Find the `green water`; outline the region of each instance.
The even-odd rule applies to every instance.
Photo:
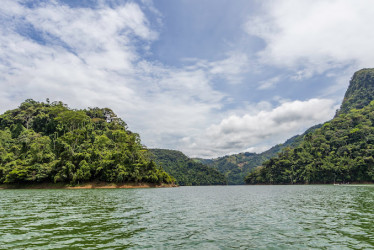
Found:
[[[236,248],[277,249],[323,248],[330,249],[374,249],[374,186],[320,186],[234,186],[188,187],[156,189],[38,190],[0,190],[0,249],[43,249],[47,248],[100,249],[146,248],[167,249],[232,249]]]

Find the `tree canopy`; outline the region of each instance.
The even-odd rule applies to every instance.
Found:
[[[0,183],[10,183],[60,182],[73,184],[90,181],[99,181],[119,183],[129,182],[162,183],[171,183],[175,180],[147,157],[146,148],[141,145],[139,135],[128,130],[126,123],[115,115],[113,111],[107,108],[90,108],[82,110],[71,109],[65,104],[61,102],[44,103],[28,99],[16,109],[7,111],[0,116]]]
[[[201,185],[226,185],[227,181],[224,175],[219,172],[215,169],[207,166],[201,163],[196,162],[189,158],[180,151],[163,149],[150,149],[151,158],[157,163],[163,166],[164,170],[175,178],[177,183],[182,186]]]

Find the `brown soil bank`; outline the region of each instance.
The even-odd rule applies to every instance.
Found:
[[[123,183],[119,184],[115,183],[95,182],[90,182],[88,183],[72,185],[71,184],[55,183],[47,183],[25,184],[6,184],[0,185],[0,189],[106,189],[127,188],[158,188],[179,187],[174,184],[162,184],[140,183]]]

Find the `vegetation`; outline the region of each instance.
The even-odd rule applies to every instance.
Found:
[[[370,104],[371,101],[374,100],[374,69],[363,69],[356,72],[351,79],[350,84],[346,92],[341,106],[337,113],[337,116],[343,113],[347,113],[352,109],[361,109]]]
[[[215,169],[216,169],[226,177],[229,185],[235,185],[244,184],[244,178],[247,173],[254,167],[259,165],[265,160],[260,154],[251,153],[245,152],[247,153],[243,153],[225,156],[214,159],[209,160],[201,159],[193,159],[197,162],[203,163]]]
[[[308,130],[302,135],[298,135],[293,137],[289,139],[283,144],[279,144],[262,153],[258,154],[254,153],[243,153],[226,156],[214,159],[203,159],[197,158],[193,160],[207,165],[218,170],[220,172],[224,174],[228,181],[228,184],[232,185],[236,185],[245,184],[244,180],[248,173],[249,173],[255,168],[260,165],[265,161],[271,158],[276,156],[281,150],[287,147],[295,147],[300,144],[304,135],[322,126],[320,125],[316,125]]]
[[[193,160],[189,158],[181,152],[173,150],[159,149],[150,149],[151,157],[156,163],[162,165],[165,171],[169,174],[176,178],[176,182],[180,185],[184,186],[197,185],[226,185],[227,183],[225,176],[216,170],[201,163],[194,162]]]
[[[264,163],[262,167],[258,167],[247,176],[245,180],[247,184],[256,184],[260,183],[275,184],[314,183],[357,182],[374,182],[374,176],[374,70],[367,69],[356,72],[351,82],[340,109],[334,119],[326,123],[320,128],[312,132],[305,135],[299,146],[292,148],[286,148],[276,157],[272,158]]]
[[[24,102],[16,109],[5,112],[0,118],[0,183],[10,184],[50,182],[70,183],[74,184],[91,181],[98,181],[120,183],[131,182],[138,183],[142,182],[149,183],[171,183],[175,180],[165,172],[152,161],[147,158],[146,150],[140,143],[139,135],[128,130],[126,123],[116,116],[111,109],[90,108],[86,110],[72,110],[61,102],[45,103],[29,99]]]

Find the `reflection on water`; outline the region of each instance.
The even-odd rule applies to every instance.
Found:
[[[355,249],[374,248],[374,186],[320,186],[234,186],[188,187],[161,189],[118,189],[74,190],[0,190],[0,248],[27,248],[31,249],[72,247],[90,249],[105,248],[116,249],[131,248],[214,248],[274,248],[278,249],[299,248],[351,248]]]

